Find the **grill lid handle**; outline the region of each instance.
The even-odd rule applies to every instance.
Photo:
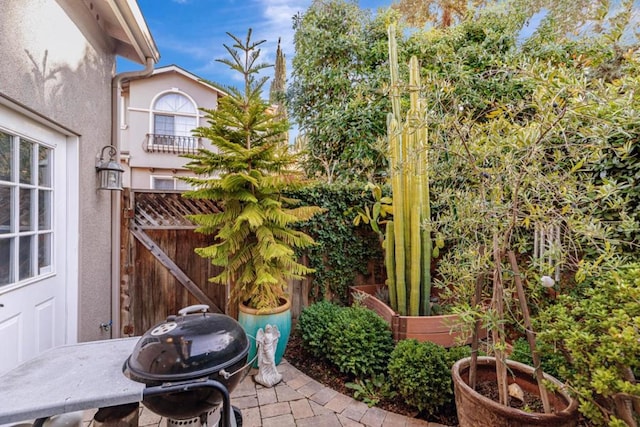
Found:
[[[209,305],[201,304],[197,305],[193,305],[186,307],[185,307],[178,311],[178,314],[182,316],[192,313],[199,312],[206,313],[209,309]]]

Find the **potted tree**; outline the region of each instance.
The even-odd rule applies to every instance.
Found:
[[[241,75],[244,83],[242,90],[232,87],[227,87],[228,94],[219,100],[218,109],[205,111],[208,125],[197,128],[194,132],[196,136],[209,139],[215,150],[201,149],[198,153],[186,156],[192,160],[186,166],[198,176],[186,180],[195,188],[184,193],[185,197],[196,199],[210,199],[221,203],[221,211],[188,216],[198,227],[195,231],[215,235],[215,242],[209,246],[196,249],[197,254],[211,260],[212,264],[223,267],[222,272],[209,280],[230,287],[230,312],[238,304],[238,319],[249,335],[255,337],[257,330],[269,324],[278,327],[280,336],[276,352],[276,364],[281,360],[291,329],[290,301],[287,295],[288,280],[302,278],[313,271],[298,262],[295,250],[315,244],[311,237],[294,228],[295,224],[309,219],[322,210],[314,206],[299,206],[295,200],[285,197],[282,191],[305,184],[294,168],[295,157],[289,153],[282,136],[289,128],[288,120],[260,97],[268,77],[259,77],[258,73],[270,65],[258,62],[263,41],[252,41],[250,28],[244,41],[228,33],[234,42],[232,46],[224,45],[231,58],[218,60]],[[255,354],[255,344],[253,340],[249,358]]]
[[[555,168],[546,160],[548,151],[561,140],[555,132],[565,114],[565,109],[554,109],[542,103],[529,106],[537,113],[525,120],[517,120],[509,113],[481,124],[473,123],[460,142],[465,149],[464,160],[480,178],[464,193],[465,199],[455,201],[458,207],[468,203],[466,211],[479,215],[483,222],[476,230],[473,237],[473,247],[486,248],[487,255],[478,252],[478,257],[486,272],[483,277],[491,278],[492,293],[489,306],[476,305],[474,314],[467,313],[466,318],[474,320],[474,326],[485,325],[490,334],[490,357],[477,358],[477,339],[473,339],[472,357],[457,361],[452,370],[458,417],[461,426],[490,425],[494,426],[537,425],[574,426],[577,419],[577,403],[559,381],[543,373],[540,368],[524,288],[525,279],[529,275],[520,273],[519,258],[529,262],[526,254],[517,250],[530,228],[527,223],[557,221],[565,227],[572,227],[572,221],[581,216],[578,210],[568,213],[566,197],[569,193],[572,201],[581,187],[570,169]],[[531,367],[507,360],[508,321],[507,313],[519,313],[531,347],[535,366]],[[543,413],[527,408],[512,408],[513,401],[524,400],[524,393],[537,393],[542,404]],[[484,282],[480,282],[476,294],[475,304],[481,300]],[[538,95],[540,100],[547,98],[540,88]],[[547,383],[553,384],[553,393],[548,392]]]
[[[451,234],[458,228],[459,246],[449,262],[465,266],[469,256],[476,256],[477,275],[486,277],[492,288],[489,305],[458,309],[472,326],[484,325],[490,333],[489,357],[478,358],[476,345],[471,357],[458,361],[452,370],[460,426],[527,426],[539,425],[576,426],[578,405],[572,391],[558,380],[542,372],[526,295],[538,301],[538,307],[554,303],[546,300],[543,286],[551,286],[559,294],[570,284],[590,275],[601,275],[611,263],[603,261],[616,258],[616,241],[610,237],[614,228],[601,221],[599,211],[604,204],[625,209],[620,190],[623,186],[610,181],[598,188],[584,172],[601,157],[596,154],[607,144],[604,135],[611,129],[608,117],[584,116],[591,102],[610,102],[606,97],[619,96],[604,86],[575,77],[574,70],[562,68],[550,71],[548,65],[527,63],[526,76],[536,87],[530,99],[500,106],[479,120],[461,115],[455,119],[459,144],[450,146],[451,153],[462,161],[455,168],[455,175],[464,174],[464,186],[451,201]],[[533,356],[533,368],[508,360],[507,347],[515,333],[525,331]],[[536,393],[541,404],[539,411],[532,407],[514,408],[514,402],[520,400],[518,388],[524,393]],[[480,286],[476,291],[476,302],[483,298]],[[555,230],[540,237],[540,229]],[[486,254],[475,249],[484,247]]]

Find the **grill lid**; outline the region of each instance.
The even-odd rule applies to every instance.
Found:
[[[125,372],[133,379],[140,382],[159,381],[178,381],[195,379],[205,377],[231,366],[244,358],[245,362],[250,346],[248,338],[241,325],[231,317],[221,314],[206,313],[209,307],[205,305],[195,305],[181,309],[178,316],[170,316],[163,322],[156,325],[142,336],[125,363]]]

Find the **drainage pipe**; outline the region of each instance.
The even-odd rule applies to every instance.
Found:
[[[122,329],[121,320],[120,288],[121,276],[121,217],[122,213],[121,200],[121,192],[117,191],[113,191],[111,195],[111,270],[111,338],[120,338]],[[123,82],[143,78],[148,76],[154,71],[155,59],[147,57],[144,69],[119,73],[112,79],[111,120],[111,143],[117,149],[116,162],[120,163],[120,120],[119,113],[120,97]]]

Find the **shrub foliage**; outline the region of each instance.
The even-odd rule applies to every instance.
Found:
[[[344,308],[328,301],[321,301],[311,305],[303,310],[300,315],[296,327],[300,334],[304,347],[315,356],[321,358],[326,356],[327,331],[328,327],[334,320],[340,311]]]
[[[394,344],[391,331],[385,321],[371,310],[360,306],[352,306],[340,311],[332,322],[327,326],[327,339],[326,346],[329,359],[341,372],[350,374],[362,378],[385,372],[390,355],[394,348]]]
[[[580,403],[580,411],[595,425],[623,425],[621,419],[629,425],[635,425],[632,420],[640,414],[630,409],[636,408],[640,399],[640,386],[635,379],[640,373],[640,286],[640,264],[629,264],[586,285],[583,292],[576,292],[570,295],[562,295],[557,303],[541,313],[539,320],[541,324],[538,335],[539,341],[545,345],[558,349],[567,359],[568,364],[559,366],[560,373],[578,396]]]
[[[399,341],[391,355],[388,367],[389,376],[393,385],[406,402],[422,411],[434,414],[443,406],[453,402],[453,388],[450,369],[455,361],[469,355],[470,351],[468,347],[453,348],[449,351],[442,346],[429,342],[419,342],[413,339]]]
[[[348,287],[354,284],[359,274],[368,275],[368,265],[379,266],[381,270],[384,265],[381,247],[377,235],[366,227],[358,227],[353,224],[354,214],[349,213],[354,207],[372,203],[371,195],[363,190],[363,185],[357,184],[350,185],[340,184],[318,184],[290,192],[289,195],[304,204],[310,204],[323,208],[323,212],[301,225],[302,230],[313,238],[317,244],[299,253],[307,257],[308,266],[315,270],[310,297],[320,300],[328,296],[346,305],[349,296]],[[381,283],[385,280],[380,272]]]

